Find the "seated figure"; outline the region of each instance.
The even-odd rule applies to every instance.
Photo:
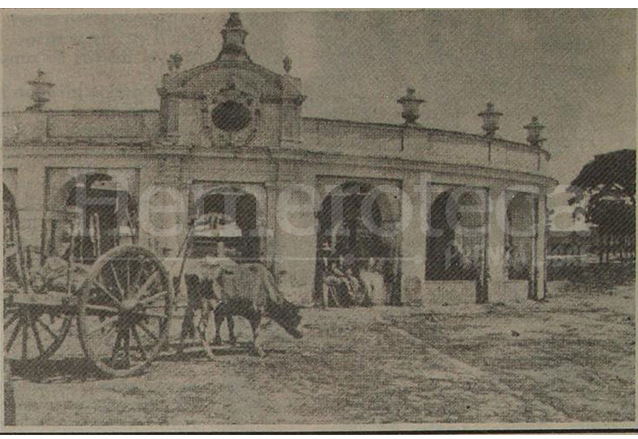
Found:
[[[379,260],[377,262],[374,258],[370,258],[360,272],[360,279],[367,293],[367,298],[372,305],[384,305],[387,300],[387,293],[383,277],[378,269]]]

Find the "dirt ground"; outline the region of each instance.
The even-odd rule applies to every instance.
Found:
[[[137,425],[296,424],[547,422],[588,422],[633,421],[635,417],[635,314],[633,284],[600,295],[576,293],[518,305],[470,305],[427,308],[389,307],[362,309],[303,309],[303,340],[294,340],[273,324],[263,332],[264,345],[269,354],[265,359],[249,355],[246,345],[220,349],[214,362],[207,359],[198,347],[189,348],[181,358],[168,353],[155,362],[144,376],[106,380],[87,370],[76,339],[70,337],[60,353],[38,374],[18,372],[15,381],[18,425],[38,426]],[[248,325],[239,321],[240,340],[248,341]],[[562,287],[558,283],[550,287],[554,292]]]

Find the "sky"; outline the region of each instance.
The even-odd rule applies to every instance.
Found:
[[[302,78],[306,100],[302,111],[305,116],[380,122],[401,123],[401,108],[396,102],[410,85],[424,101],[419,122],[428,127],[481,134],[479,114],[490,100],[503,115],[499,135],[506,139],[525,142],[524,126],[536,115],[545,126],[546,148],[551,152],[550,175],[566,186],[595,154],[626,148],[636,149],[636,12],[632,10],[491,10],[351,11],[239,11],[248,35],[246,42],[252,61],[283,74],[282,59],[287,55],[293,59],[292,75]],[[158,87],[169,54],[179,52],[184,58],[183,70],[213,60],[222,46],[220,33],[229,11],[208,10],[182,13],[30,13],[5,11],[2,24],[3,111],[22,110],[29,104],[28,80],[41,68],[56,85],[48,109],[159,109]]]

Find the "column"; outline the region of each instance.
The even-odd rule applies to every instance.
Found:
[[[499,185],[489,186],[488,193],[488,231],[487,254],[488,302],[500,302],[507,301],[504,288],[507,278],[504,254],[505,242],[505,234],[506,212],[505,186]]]
[[[303,305],[311,305],[313,301],[316,263],[316,221],[314,208],[320,201],[316,192],[314,175],[310,172],[295,171],[287,172],[282,165],[276,187],[276,195],[268,208],[274,210],[275,221],[271,226],[275,231],[275,256],[274,273],[278,280],[280,288],[291,302]]]
[[[276,208],[278,196],[278,184],[276,175],[271,175],[265,185],[267,202],[267,208],[266,223],[265,227],[267,236],[262,237],[266,241],[261,245],[265,245],[264,254],[264,261],[267,267],[275,273],[277,262],[276,263],[277,255],[276,240],[278,239],[276,227],[277,222],[276,213]]]
[[[140,198],[150,203],[146,206],[140,205],[140,212],[147,208],[151,227],[159,231],[158,236],[150,236],[151,247],[160,257],[175,256],[178,251],[186,232],[187,199],[184,195],[185,189],[182,180],[182,161],[180,156],[174,155],[163,155],[158,157],[157,172],[153,180],[153,187],[149,193],[150,199],[145,196]]]
[[[536,299],[539,300],[544,299],[546,295],[546,287],[545,283],[546,279],[546,223],[547,217],[546,206],[547,200],[545,188],[541,188],[538,198],[537,209],[538,207],[537,218],[537,238],[535,243],[536,247],[536,256],[535,263],[537,268],[536,271]]]
[[[401,238],[402,274],[402,281],[401,302],[405,304],[422,305],[425,301],[423,288],[425,280],[426,227],[427,215],[427,185],[425,179],[422,179],[421,174],[414,173],[408,175],[403,181],[402,217],[401,219],[403,230]]]
[[[27,160],[22,161],[18,167],[17,190],[14,194],[18,210],[20,225],[20,231],[23,248],[29,246],[40,248],[42,244],[43,221],[44,215],[45,203],[46,167],[41,160]]]

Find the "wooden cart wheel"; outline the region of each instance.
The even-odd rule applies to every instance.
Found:
[[[6,358],[26,363],[36,362],[48,358],[56,352],[63,342],[68,332],[73,320],[72,316],[43,309],[36,305],[16,304],[5,304],[3,328],[4,328],[4,353]]]
[[[100,257],[95,263],[81,288],[80,298],[78,306],[78,325],[80,342],[86,356],[99,370],[108,375],[119,377],[131,376],[140,372],[151,363],[166,343],[169,333],[173,309],[173,287],[168,274],[160,260],[147,249],[132,245],[113,248]]]

